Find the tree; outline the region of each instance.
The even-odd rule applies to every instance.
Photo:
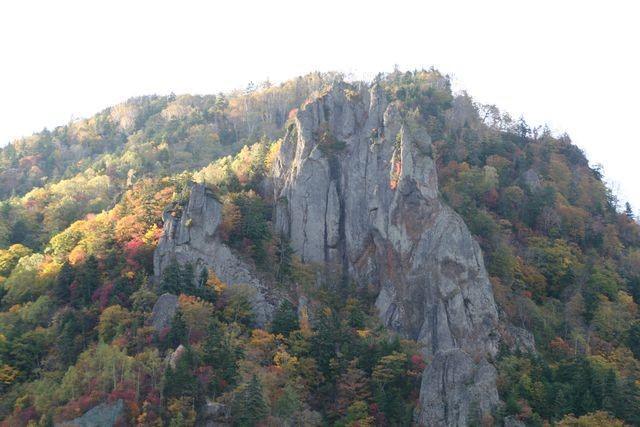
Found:
[[[101,339],[107,343],[111,342],[114,338],[123,333],[133,320],[131,314],[127,309],[118,305],[114,305],[106,308],[101,314],[99,323],[97,328]]]
[[[56,280],[54,288],[54,294],[60,303],[65,303],[69,301],[70,294],[70,290],[69,288],[73,282],[75,278],[75,271],[73,267],[66,261],[62,266]]]
[[[174,369],[170,363],[165,371],[163,393],[165,398],[180,397],[190,397],[196,401],[201,399],[202,395],[197,378],[193,373],[193,371],[197,365],[197,361],[193,351],[188,345],[185,352],[177,359]]]
[[[178,310],[174,317],[172,321],[171,328],[166,338],[167,344],[170,348],[175,348],[181,344],[188,345],[188,328],[183,316],[182,310]]]
[[[408,363],[407,355],[399,352],[393,352],[392,354],[382,357],[378,363],[374,368],[372,375],[372,379],[375,386],[375,399],[382,411],[389,420],[406,420],[410,415],[410,410],[405,403],[404,399],[410,388],[406,381],[409,377],[406,372]]]
[[[187,294],[193,295],[195,288],[195,275],[193,265],[187,261],[182,267],[180,277],[180,283],[179,292]]]
[[[172,259],[162,272],[160,291],[162,293],[166,292],[178,295],[180,293],[182,277],[182,273],[180,265],[175,259]]]
[[[346,413],[347,409],[354,403],[358,401],[367,402],[371,397],[368,378],[365,372],[357,368],[355,359],[350,364],[346,372],[342,374],[337,384],[337,394],[335,402],[337,412],[342,415]]]
[[[249,383],[244,385],[236,395],[233,404],[232,411],[234,418],[238,425],[243,426],[255,426],[269,415],[269,409],[263,395],[262,384],[254,373]]]
[[[626,202],[625,207],[625,214],[628,218],[632,220],[635,218],[631,204],[628,202]]]
[[[86,306],[91,304],[93,292],[100,286],[100,273],[98,261],[94,255],[90,255],[82,266],[76,278],[76,282],[78,287],[78,292],[81,302]]]
[[[281,235],[280,235],[277,241],[275,250],[276,260],[276,267],[275,276],[278,283],[282,284],[289,280],[293,271],[292,260],[293,250],[287,238]]]
[[[210,326],[208,336],[203,347],[203,362],[213,368],[214,374],[214,380],[210,386],[212,394],[217,394],[225,391],[227,387],[236,383],[238,370],[238,360],[241,353],[240,349],[236,347],[232,344],[231,337],[222,329],[223,325],[217,322],[213,322]]]
[[[302,406],[302,402],[300,401],[300,397],[298,393],[292,385],[288,384],[284,388],[282,394],[275,403],[274,410],[275,415],[286,420],[292,417],[295,413],[299,411]]]
[[[271,327],[271,332],[274,334],[280,334],[287,338],[292,331],[299,329],[299,325],[297,312],[290,300],[284,299],[275,311]]]

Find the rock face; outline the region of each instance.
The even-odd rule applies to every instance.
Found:
[[[110,427],[115,426],[118,421],[124,414],[124,404],[122,398],[112,403],[103,403],[94,407],[76,419],[58,424],[59,427]]]
[[[415,417],[416,424],[434,426],[461,426],[490,413],[499,401],[496,386],[496,371],[490,360],[497,351],[497,311],[480,250],[461,218],[438,198],[436,167],[431,157],[431,141],[426,131],[409,117],[403,117],[396,103],[388,103],[382,89],[376,86],[358,89],[343,83],[337,83],[300,108],[281,146],[273,167],[273,186],[276,203],[275,220],[277,230],[289,236],[291,244],[303,261],[323,266],[326,272],[363,285],[376,284],[379,290],[376,306],[385,324],[405,337],[416,340],[430,362],[423,376],[419,405]]]
[[[235,255],[228,246],[222,243],[216,232],[221,221],[222,213],[222,205],[204,185],[198,184],[192,184],[188,202],[181,210],[171,207],[166,209],[163,215],[164,224],[162,236],[154,253],[154,273],[157,279],[173,259],[182,264],[191,263],[197,276],[203,268],[208,268],[215,272],[219,279],[229,286],[243,284],[251,287],[256,290],[250,299],[256,315],[256,320],[259,325],[263,325],[270,317],[273,311],[273,306],[266,300],[267,288],[253,273],[251,266]]]
[[[150,322],[152,327],[158,332],[167,327],[169,327],[177,309],[178,305],[178,297],[172,294],[166,293],[159,297],[153,307]]]

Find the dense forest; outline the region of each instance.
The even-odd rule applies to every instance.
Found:
[[[372,289],[318,282],[313,272],[271,227],[274,199],[265,188],[273,158],[294,112],[309,96],[344,77],[334,73],[315,73],[274,86],[268,83],[232,93],[204,96],[152,96],[133,99],[82,120],[15,141],[0,150],[0,417],[3,425],[47,426],[79,417],[100,403],[123,401],[121,425],[194,425],[203,421],[203,407],[225,407],[234,425],[335,425],[339,426],[410,425],[427,361],[414,343],[384,329],[376,314]],[[494,106],[476,103],[467,93],[453,94],[446,76],[433,70],[379,75],[375,80],[387,96],[428,128],[442,198],[462,216],[481,247],[502,320],[533,332],[535,352],[512,351],[505,345],[497,356],[498,388],[503,404],[490,419],[476,419],[477,425],[502,425],[505,419],[536,426],[640,425],[640,227],[629,205],[621,207],[601,176],[567,135],[558,136],[502,113]],[[259,328],[249,303],[249,288],[222,283],[213,271],[198,272],[190,265],[172,264],[158,280],[153,275],[153,253],[162,232],[164,209],[184,205],[191,181],[204,183],[223,204],[222,238],[283,296],[270,323]],[[178,295],[178,310],[168,327],[157,331],[149,324],[154,304],[164,292]],[[301,294],[308,299],[304,307],[299,304]]]

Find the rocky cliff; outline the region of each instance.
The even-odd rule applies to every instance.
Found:
[[[419,406],[414,419],[418,424],[433,426],[467,425],[471,421],[489,415],[499,401],[496,385],[496,371],[490,361],[497,351],[498,314],[480,250],[461,218],[438,198],[437,173],[431,154],[431,139],[421,125],[395,103],[390,103],[379,86],[357,88],[343,83],[337,83],[302,106],[289,126],[273,167],[273,186],[276,203],[275,225],[278,231],[288,236],[294,249],[304,262],[320,265],[330,274],[365,285],[374,284],[379,290],[376,306],[385,324],[402,335],[418,342],[429,362],[422,381]]]
[[[198,272],[205,268],[211,269],[223,283],[229,286],[242,284],[250,286],[256,292],[250,297],[258,325],[264,325],[272,315],[273,307],[266,297],[269,293],[266,285],[255,275],[251,266],[233,253],[231,249],[221,241],[217,233],[222,214],[222,205],[204,185],[192,183],[188,202],[183,206],[171,206],[166,209],[163,215],[164,226],[162,236],[154,253],[154,274],[158,279],[166,267],[174,259],[181,264],[190,263],[194,267],[194,271]]]

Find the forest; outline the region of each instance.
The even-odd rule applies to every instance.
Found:
[[[224,408],[233,426],[286,425],[384,426],[411,425],[423,370],[430,364],[413,342],[386,329],[375,312],[373,289],[318,281],[284,237],[272,231],[274,196],[265,190],[274,155],[297,108],[315,92],[345,77],[336,73],[315,73],[276,85],[268,83],[229,93],[203,96],[175,95],[134,98],[89,117],[15,141],[0,150],[0,417],[2,426],[49,426],[79,417],[100,403],[124,402],[118,425],[189,426],[203,423],[203,408]],[[437,70],[383,73],[375,78],[387,97],[426,125],[432,140],[431,155],[437,167],[440,195],[462,217],[481,246],[501,319],[532,332],[536,343],[534,352],[512,351],[504,345],[496,358],[501,404],[491,419],[474,419],[474,425],[504,425],[505,418],[532,426],[640,425],[640,226],[629,203],[622,206],[603,180],[603,174],[570,139],[503,113],[495,106],[478,104],[467,93],[455,94]],[[222,282],[213,271],[198,271],[193,265],[172,263],[158,280],[154,278],[153,253],[162,234],[164,209],[186,203],[190,182],[204,183],[223,205],[221,239],[284,295],[270,323],[259,328],[250,304],[251,288]],[[156,331],[150,324],[154,304],[165,292],[178,296],[178,309],[169,326]],[[469,111],[462,120],[455,111]],[[302,307],[300,294],[309,300]]]

